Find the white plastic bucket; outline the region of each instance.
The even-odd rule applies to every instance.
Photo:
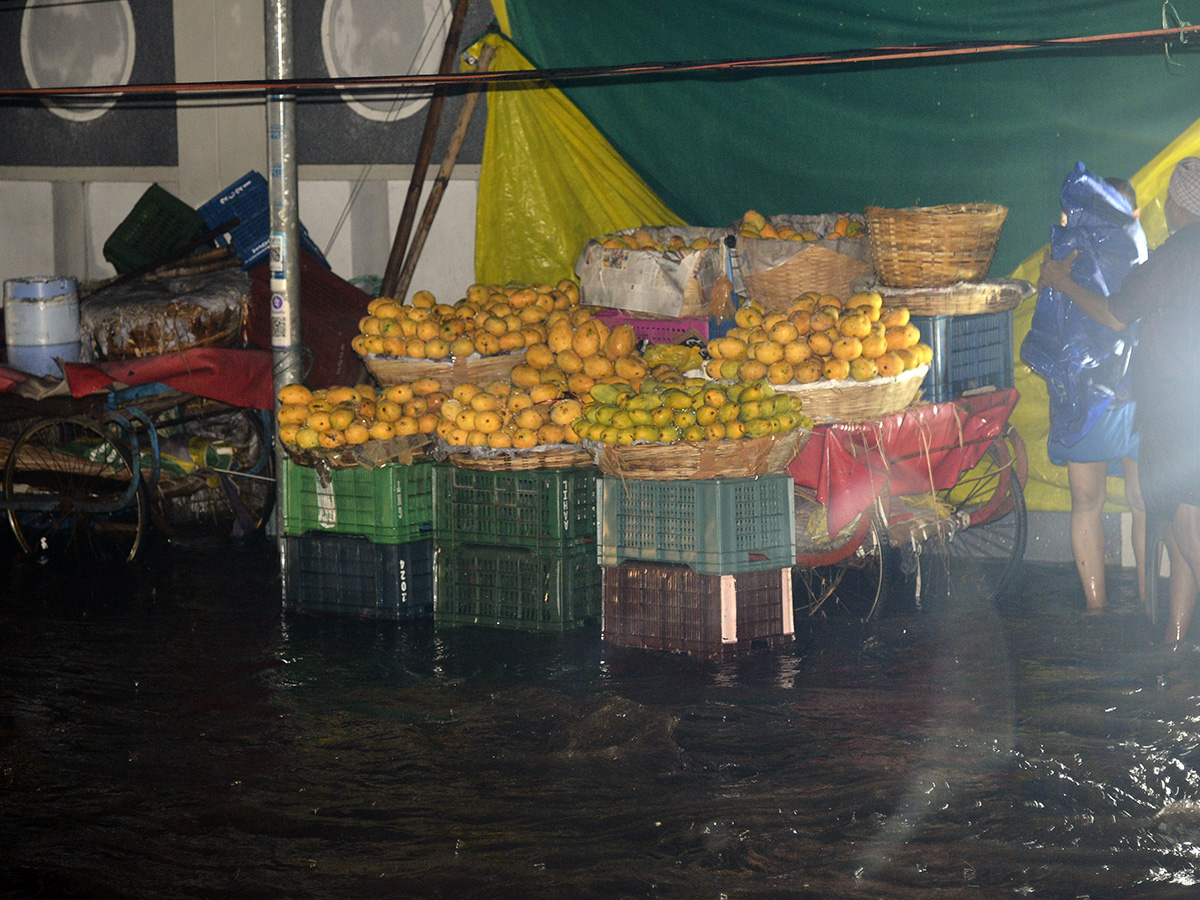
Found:
[[[69,277],[48,276],[11,279],[4,282],[4,315],[8,360],[10,366],[35,375],[61,377],[62,372],[56,360],[78,362],[80,355],[79,327],[80,315],[76,279]]]

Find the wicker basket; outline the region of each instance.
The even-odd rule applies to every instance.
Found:
[[[669,443],[639,443],[627,445],[587,443],[596,448],[598,468],[605,474],[636,480],[653,480],[670,481],[758,476],[783,472],[801,451],[811,434],[808,429],[798,428],[790,432],[749,439]]]
[[[742,275],[750,298],[758,301],[767,312],[782,311],[799,295],[807,291],[834,295],[843,301],[853,292],[852,283],[873,274],[871,264],[822,245],[818,242],[795,243],[799,251],[784,263],[767,270]],[[743,238],[746,242],[762,240]]]
[[[924,208],[890,209],[875,207],[866,208],[869,241],[876,271],[883,284],[901,288],[936,287],[981,280],[987,275],[1008,209],[998,204],[949,204]]]
[[[451,452],[446,455],[452,464],[461,468],[486,471],[523,471],[539,469],[558,469],[588,467],[596,464],[591,452],[577,445],[547,445],[523,450],[498,449],[481,452]]]
[[[906,306],[913,315],[925,316],[942,315],[973,315],[999,313],[1011,310],[1036,293],[1036,286],[1028,281],[1017,279],[998,279],[972,283],[962,282],[944,287],[894,288],[880,285],[877,289],[884,300],[884,306]]]
[[[468,383],[485,384],[492,381],[508,379],[513,369],[525,361],[526,351],[522,349],[515,352],[483,357],[473,355],[464,359],[457,358],[451,361],[442,361],[396,357],[388,357],[369,354],[363,357],[364,363],[371,374],[381,386],[390,386],[401,383],[410,383],[421,378],[430,377],[438,381],[443,390],[448,391],[458,384]]]
[[[922,365],[898,375],[861,382],[847,381],[821,381],[806,385],[778,385],[776,391],[800,398],[802,412],[817,421],[864,421],[903,410],[916,401],[929,366]]]

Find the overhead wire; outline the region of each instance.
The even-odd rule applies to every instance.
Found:
[[[41,97],[96,97],[119,94],[129,97],[178,94],[245,95],[285,91],[297,94],[436,87],[468,88],[482,85],[548,81],[557,83],[595,79],[643,78],[693,73],[720,74],[861,64],[882,64],[910,60],[969,57],[1018,51],[1091,48],[1105,46],[1186,43],[1189,36],[1200,32],[1200,26],[1181,22],[1178,26],[1142,31],[1041,39],[956,42],[750,58],[641,63],[543,69],[456,73],[441,75],[437,73],[314,79],[217,81],[124,85],[0,89],[0,101]]]
[[[362,166],[359,174],[351,189],[348,199],[331,233],[323,252],[328,256],[347,219],[354,204],[378,162],[389,134],[386,129],[381,129],[375,139],[374,144],[367,160]],[[450,13],[447,7],[439,5],[440,17],[432,17],[426,26],[419,43],[408,63],[407,70],[408,74],[418,71],[429,63],[436,42],[428,41],[429,36],[435,31],[442,33],[448,29]],[[402,95],[397,93],[393,98],[388,113],[388,122],[402,101]],[[421,52],[423,47],[423,55],[418,59],[417,54]]]

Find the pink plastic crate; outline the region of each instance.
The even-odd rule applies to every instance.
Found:
[[[734,324],[732,320],[719,325],[711,317],[692,317],[670,318],[646,317],[616,309],[601,308],[593,312],[594,317],[601,320],[610,330],[622,324],[631,324],[638,339],[654,343],[676,343],[693,336],[703,343],[727,332]]]

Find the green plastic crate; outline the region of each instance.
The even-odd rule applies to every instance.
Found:
[[[795,561],[794,481],[786,473],[747,478],[668,481],[632,480],[603,475],[598,482],[598,555],[601,566],[616,566],[627,560],[680,563],[706,574],[727,574],[790,567]]]
[[[158,185],[153,183],[144,193],[126,217],[106,240],[102,250],[104,256],[120,274],[139,270],[156,262],[183,248],[206,233],[207,227],[199,212]]]
[[[376,543],[404,543],[432,536],[432,464],[427,462],[410,465],[392,463],[369,470],[361,467],[330,470],[327,481],[317,469],[298,465],[286,459],[282,473],[283,501],[281,505],[284,534],[332,533],[361,535]]]
[[[535,632],[564,632],[577,629],[592,621],[598,622],[601,611],[601,571],[590,548],[583,548],[565,553],[535,553],[519,548],[459,544],[437,546],[435,555],[434,604],[435,624],[441,626],[479,626]]]
[[[435,538],[441,543],[461,543],[527,548],[535,550],[564,550],[593,543],[596,535],[596,469],[590,466],[562,469],[538,469],[518,471],[486,471],[440,464],[434,472]]]
[[[432,618],[433,539],[395,544],[374,543],[356,535],[311,534],[284,537],[282,577],[284,598],[296,604],[297,611],[312,614],[330,614],[395,621],[409,621]]]

